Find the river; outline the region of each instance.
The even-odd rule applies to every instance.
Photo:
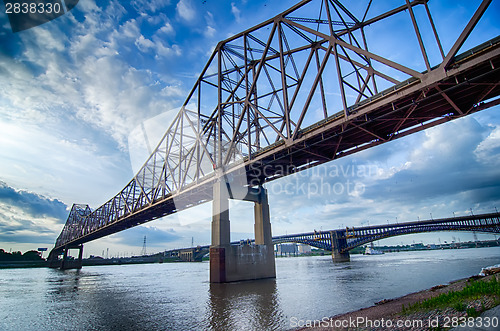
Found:
[[[372,256],[352,255],[351,262],[334,264],[328,256],[276,258],[277,279],[224,284],[210,284],[208,280],[209,262],[84,267],[80,270],[58,270],[43,268],[0,270],[0,330],[244,330],[285,330],[290,328],[291,318],[307,320],[319,319],[369,306],[379,300],[393,298],[479,273],[482,267],[500,263],[500,247],[390,253]]]

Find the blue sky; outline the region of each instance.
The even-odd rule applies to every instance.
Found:
[[[81,0],[71,12],[43,25],[14,34],[4,13],[0,13],[0,249],[24,250],[52,246],[64,223],[72,203],[86,203],[96,209],[126,185],[146,153],[128,144],[141,125],[180,106],[204,66],[217,42],[272,17],[296,3],[292,1],[231,1],[159,0],[130,2]],[[273,235],[360,225],[424,219],[468,214],[471,207],[475,213],[491,212],[500,207],[500,125],[499,106],[269,184]],[[111,254],[139,253],[146,234],[150,251],[190,245],[193,237],[195,244],[209,244],[211,205],[207,204],[88,244],[84,254],[100,254],[108,247]],[[449,49],[480,1],[434,1],[429,2],[445,51]],[[410,66],[422,57],[408,57],[408,51],[397,43],[412,33],[409,29],[390,30],[390,26],[375,26],[367,32],[371,51],[397,60],[404,58]],[[494,1],[463,49],[500,35],[499,1]],[[233,240],[252,237],[253,226],[250,203],[232,202],[231,219]],[[439,233],[434,235],[399,237],[386,241],[392,243],[419,241],[471,240],[472,234]],[[372,11],[380,12],[404,1],[393,0],[375,4]],[[434,50],[430,49],[431,60],[436,59]]]

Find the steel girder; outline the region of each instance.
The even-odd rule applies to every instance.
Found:
[[[457,56],[456,55],[492,0],[484,0],[449,51],[444,51],[426,0],[404,1],[400,6],[370,17],[370,3],[355,15],[338,0],[305,0],[271,19],[219,43],[166,133],[135,177],[115,196],[75,224],[71,214],[55,246],[59,248],[67,244],[77,244],[96,239],[211,200],[213,182],[220,176],[229,174],[244,178],[247,185],[258,185],[383,143],[495,105],[499,101],[482,102],[499,95],[500,38],[496,38]],[[367,33],[371,26],[379,25],[396,16],[410,21],[421,57],[413,68],[370,51]],[[440,50],[441,62],[435,66],[430,60],[420,28],[424,22],[417,20],[414,12],[421,9],[425,14],[423,20],[432,32],[432,44]]]

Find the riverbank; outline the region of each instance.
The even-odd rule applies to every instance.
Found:
[[[40,260],[42,261],[1,261],[0,264],[0,269],[15,268],[37,268],[48,267],[48,263],[44,260]]]
[[[95,266],[114,265],[137,264],[171,263],[180,262],[184,262],[176,258],[166,258],[162,256],[145,256],[143,257],[135,257],[113,258],[108,259],[100,258],[90,258],[82,260],[82,266]],[[0,262],[0,269],[15,268],[30,268],[49,267],[49,263],[44,260],[42,261],[14,261]]]
[[[441,297],[445,294],[462,291],[467,287],[477,282],[483,282],[500,281],[500,274],[496,274],[482,277],[475,276],[452,282],[447,285],[441,285],[435,286],[430,289],[410,294],[399,298],[383,300],[370,307],[320,320],[306,325],[302,330],[409,330],[413,331],[434,330],[445,330],[456,326],[466,320],[473,324],[480,322],[477,318],[481,313],[498,305],[499,299],[496,295],[481,295],[466,299],[463,303],[435,308],[431,305],[426,308],[419,304],[433,298]],[[498,316],[495,321],[498,328]],[[498,329],[492,326],[491,330]]]

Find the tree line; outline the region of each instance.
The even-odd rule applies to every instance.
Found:
[[[2,249],[0,249],[0,261],[42,261],[41,253],[37,251],[33,250],[28,251],[24,253],[24,254],[19,251],[17,251],[10,253]]]

